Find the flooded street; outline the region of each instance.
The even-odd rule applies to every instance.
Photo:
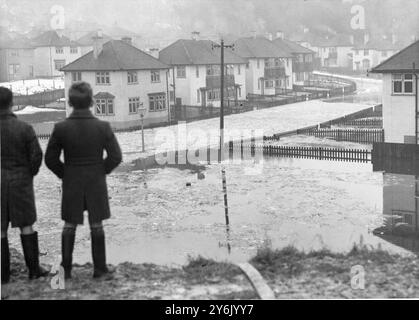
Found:
[[[325,248],[340,252],[350,250],[355,243],[364,243],[375,247],[380,246],[394,252],[406,252],[403,247],[375,235],[373,231],[384,225],[388,215],[389,191],[393,185],[404,186],[401,190],[410,190],[411,180],[390,179],[381,172],[373,172],[372,164],[283,158],[264,158],[255,175],[253,163],[226,164],[227,183],[230,226],[226,229],[220,169],[220,165],[212,164],[200,168],[200,179],[197,172],[173,167],[149,169],[145,172],[131,162],[139,157],[138,132],[117,134],[124,152],[124,164],[108,177],[108,183],[112,218],[105,223],[107,232],[107,247],[110,264],[127,261],[173,265],[185,264],[189,256],[195,257],[199,255],[209,258],[239,262],[248,260],[260,248],[267,245],[277,249],[289,245],[306,250]],[[226,126],[245,127],[253,114],[257,116],[255,124],[264,123],[268,131],[277,132],[331,118],[343,113],[349,113],[379,102],[375,99],[380,83],[377,79],[360,83],[357,96],[347,97],[344,103],[337,101],[312,101],[227,117]],[[43,165],[35,181],[39,221],[38,226],[42,259],[49,262],[59,261],[62,222],[60,218],[60,183]],[[74,261],[80,263],[91,261],[89,229],[86,225],[78,228]],[[331,145],[335,147],[345,147],[345,143],[310,137],[298,136],[284,139],[284,144],[317,145]],[[311,113],[310,118],[291,121],[291,115],[286,111],[298,108],[314,108],[319,113]],[[218,119],[211,119],[187,124],[209,130],[216,128]],[[12,231],[10,238],[15,247],[19,248],[18,232]],[[152,154],[155,146],[147,149],[146,155]],[[367,145],[357,145],[363,148],[371,148]],[[148,139],[153,131],[148,129]],[[349,147],[358,147],[352,142]]]

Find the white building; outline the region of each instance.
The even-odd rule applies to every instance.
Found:
[[[279,37],[273,40],[274,44],[283,50],[291,53],[293,57],[292,67],[292,71],[293,77],[292,79],[293,85],[304,85],[304,81],[310,80],[314,67],[314,60],[315,52],[292,41],[286,39],[282,37]]]
[[[51,31],[48,31],[33,39],[31,43],[34,51],[34,77],[53,77],[62,76],[63,74],[60,70],[61,68],[79,58],[82,56],[82,47],[77,43],[64,36],[60,36],[55,29]]]
[[[180,39],[163,49],[159,53],[159,59],[166,64],[172,66],[172,76],[171,89],[178,105],[203,106],[209,106],[220,107],[220,49],[212,46],[216,44],[210,40]],[[228,104],[237,104],[237,100],[244,100],[246,97],[246,75],[245,71],[246,65],[246,61],[237,55],[229,49],[225,49],[224,53],[225,73],[225,92],[224,96]]]
[[[365,43],[361,45],[358,45],[352,48],[352,54],[353,58],[352,65],[352,70],[357,71],[365,72],[381,63],[399,51],[399,46],[396,42],[386,39],[382,39],[380,40],[372,40]]]
[[[248,94],[271,95],[280,94],[293,89],[292,65],[293,57],[289,51],[284,51],[269,40],[264,37],[250,37],[248,38],[241,38],[234,42],[235,52],[247,61],[247,65],[245,70],[246,76],[246,91]]]
[[[119,129],[139,126],[141,119],[140,108],[145,108],[144,117],[144,124],[163,123],[168,122],[169,114],[167,102],[169,77],[169,67],[160,61],[136,48],[126,41],[118,40],[112,40],[105,43],[100,39],[96,39],[94,50],[62,68],[65,74],[65,80],[66,96],[71,85],[74,81],[85,81],[91,84],[94,94],[95,103],[93,113],[96,117],[110,122],[113,127]],[[71,108],[67,105],[67,114],[71,113]]]
[[[417,79],[419,72],[419,41],[415,42],[383,62],[371,70],[372,73],[383,73],[383,122],[385,138],[385,142],[394,143],[398,143],[419,144],[419,131],[418,88]]]

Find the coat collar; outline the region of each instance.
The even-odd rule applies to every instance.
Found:
[[[12,109],[8,109],[4,110],[0,110],[0,118],[14,117],[16,118],[17,116],[10,110]]]
[[[95,118],[91,112],[90,109],[74,109],[74,111],[70,114],[69,119],[73,119],[88,118]]]

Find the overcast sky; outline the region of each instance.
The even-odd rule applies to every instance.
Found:
[[[9,30],[28,31],[33,27],[40,27],[47,28],[52,17],[50,10],[55,5],[60,5],[64,8],[67,26],[82,32],[93,22],[104,25],[117,25],[146,36],[183,36],[194,30],[200,31],[203,35],[207,34],[222,33],[244,34],[253,31],[262,32],[280,29],[290,32],[296,29],[297,25],[306,24],[310,26],[326,24],[334,29],[344,30],[348,29],[351,16],[350,9],[352,5],[359,3],[365,6],[367,15],[367,27],[386,30],[392,26],[396,26],[400,32],[412,34],[419,30],[419,0],[232,0],[0,0],[0,24]]]

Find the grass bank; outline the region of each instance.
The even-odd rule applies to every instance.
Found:
[[[402,256],[375,249],[355,248],[347,254],[339,254],[324,250],[306,253],[290,247],[279,250],[262,249],[249,261],[261,274],[279,299],[330,298],[419,298],[419,260],[417,256]],[[22,257],[16,250],[12,250],[12,282],[6,287],[10,299],[258,299],[257,295],[248,280],[237,266],[224,262],[217,262],[200,257],[190,259],[189,263],[181,268],[172,268],[150,264],[123,263],[118,265],[113,279],[102,281],[92,280],[92,264],[74,265],[73,280],[65,282],[65,289],[51,289],[51,277],[32,281],[27,280]],[[364,272],[364,289],[352,287],[354,276],[360,276],[361,266]],[[361,285],[362,281],[355,281],[356,284]]]

